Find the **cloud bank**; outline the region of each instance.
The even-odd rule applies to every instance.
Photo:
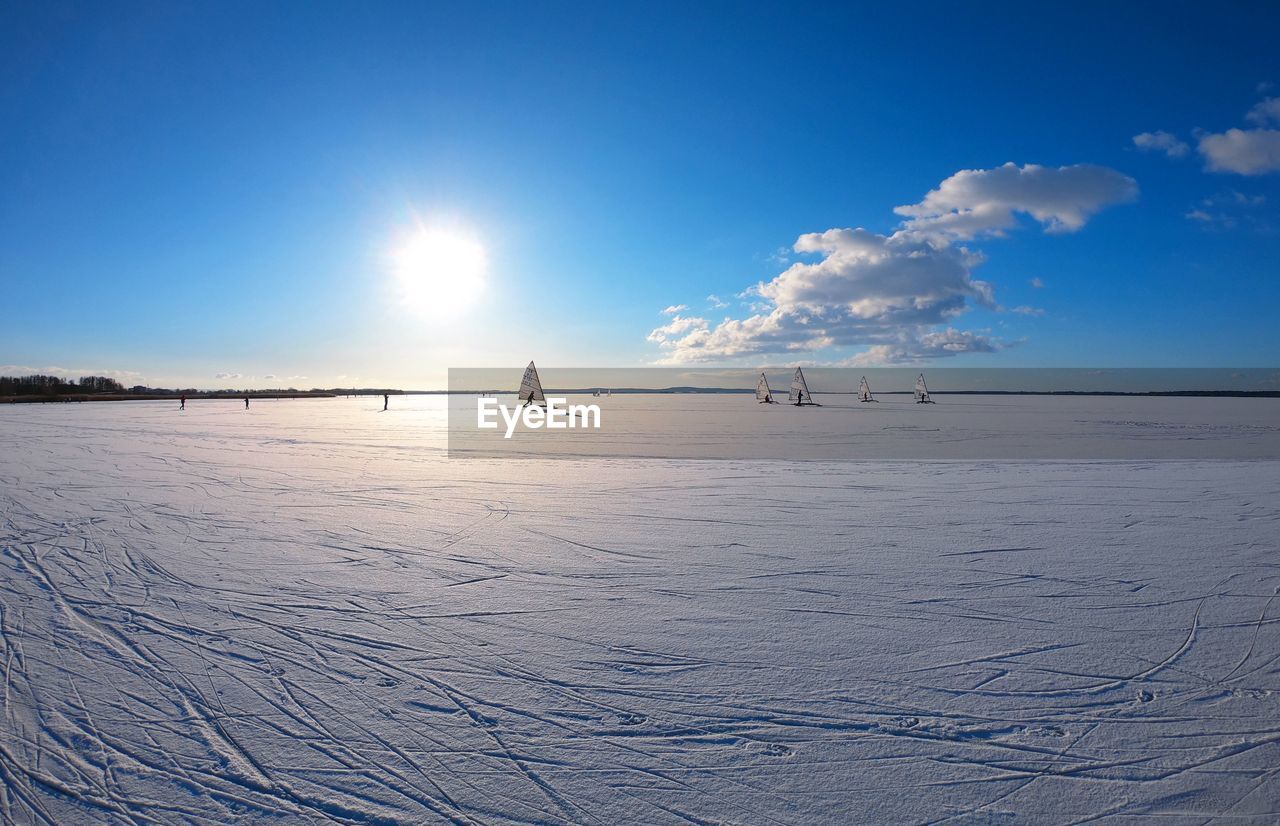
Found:
[[[778,354],[810,354],[823,350],[865,346],[849,363],[870,364],[908,363],[972,352],[994,352],[1002,343],[984,334],[954,329],[950,323],[974,306],[999,309],[992,286],[971,276],[985,256],[956,242],[1004,235],[1018,225],[1018,215],[1029,215],[1048,232],[1062,233],[1078,231],[1099,209],[1137,197],[1135,181],[1106,167],[1079,165],[1054,168],[1010,163],[988,170],[962,170],[943,181],[918,203],[894,208],[905,220],[888,236],[860,228],[839,228],[800,236],[792,247],[796,253],[818,259],[794,263],[776,277],[747,289],[747,296],[757,299],[757,312],[745,318],[726,318],[714,326],[704,317],[679,315],[649,334],[648,340],[663,349],[663,364],[723,361]]]
[[[921,362],[968,352],[994,352],[1005,346],[979,333],[948,328],[943,330],[925,333],[917,337],[905,333],[897,343],[876,345],[844,361],[841,366],[876,366],[890,364],[904,364]]]

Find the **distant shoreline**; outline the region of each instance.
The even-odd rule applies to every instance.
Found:
[[[1139,391],[1083,391],[1071,390],[1049,391],[967,390],[930,390],[930,396],[957,395],[1059,396],[1211,397],[1280,398],[1280,390],[1269,391],[1205,390]],[[717,388],[678,387],[661,389],[627,388],[609,390],[611,395],[636,394],[666,395],[685,394],[741,394],[752,395],[756,392],[754,388]],[[403,391],[403,395],[473,395],[481,393],[514,394],[514,390],[462,391],[442,390],[420,391]],[[591,395],[596,388],[560,389],[545,389],[544,393]],[[814,391],[814,397],[838,395],[858,396],[858,390],[840,391]],[[874,396],[904,395],[913,396],[914,390],[894,390],[890,391],[875,391]]]
[[[1072,396],[1095,397],[1180,397],[1219,398],[1280,398],[1280,391],[1195,390],[1147,391],[1096,391],[1074,390],[1048,391],[970,390],[930,390],[932,396]],[[280,399],[327,399],[352,396],[411,395],[513,395],[514,389],[480,391],[426,390],[394,390],[290,392],[253,391],[233,393],[218,391],[186,394],[187,401],[205,400]],[[24,395],[0,397],[0,404],[65,403],[128,401],[179,401],[180,394],[115,394]],[[610,395],[706,395],[719,394],[752,395],[755,389],[677,387],[660,389],[624,388],[610,390]],[[574,395],[591,395],[596,388],[555,388],[544,392]],[[857,391],[828,391],[815,393],[816,397],[857,395]],[[911,396],[912,390],[878,391],[875,396]]]
[[[182,394],[127,394],[112,393],[104,394],[21,395],[0,397],[0,403],[9,404],[40,403],[130,401],[181,401]],[[242,393],[210,392],[185,394],[187,400],[221,399],[243,400],[246,396],[253,399],[335,398],[337,394],[326,392],[285,392],[250,391]]]

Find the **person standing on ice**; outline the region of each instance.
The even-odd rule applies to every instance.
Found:
[[[249,396],[246,394],[244,398],[245,407],[246,411],[249,407]]]
[[[185,410],[186,398],[185,394],[182,394],[180,398],[180,410]]]
[[[384,412],[388,410],[389,398],[389,394],[384,394],[384,406],[383,410]]]

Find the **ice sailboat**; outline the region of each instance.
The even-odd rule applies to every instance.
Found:
[[[532,360],[526,368],[519,390],[518,400],[524,402],[524,406],[537,405],[546,406],[546,399],[535,364]]]
[[[762,372],[757,383],[756,394],[756,398],[759,403],[763,403],[774,404],[778,403],[772,396],[765,374]]]
[[[914,390],[915,403],[919,404],[930,404],[935,403],[931,398],[922,373],[918,377]]]
[[[870,390],[869,385],[865,376],[864,375],[861,379],[858,391],[858,397],[860,402],[878,402],[878,400],[874,399]]]
[[[797,406],[805,406],[809,405],[818,406],[812,399],[812,395],[807,385],[802,369],[798,367],[795,372],[788,397],[788,401],[793,403]]]

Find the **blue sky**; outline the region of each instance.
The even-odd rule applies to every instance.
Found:
[[[540,363],[565,365],[922,363],[952,366],[1274,366],[1279,348],[1280,185],[1280,61],[1273,43],[1280,11],[1265,3],[1165,6],[1158,14],[1134,4],[912,4],[821,5],[653,4],[38,3],[0,6],[0,206],[0,366],[109,372],[155,384],[203,386],[375,384],[438,387],[447,367]],[[424,232],[477,244],[484,256],[479,273],[406,272],[402,251]],[[455,307],[446,289],[428,310],[404,305],[406,277],[432,297],[462,277],[479,279],[479,298]]]

